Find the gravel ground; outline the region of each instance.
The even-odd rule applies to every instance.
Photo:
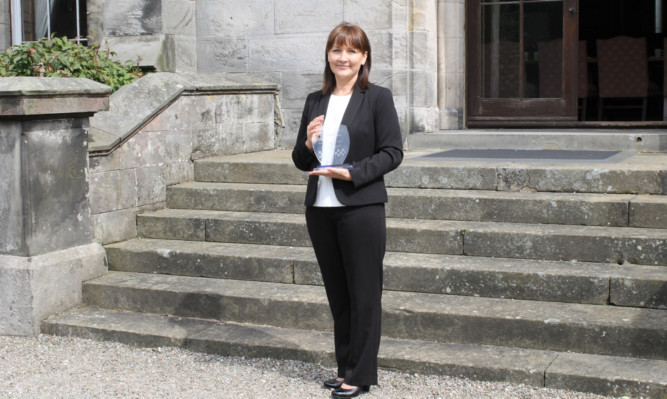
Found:
[[[75,338],[42,335],[34,338],[0,336],[0,398],[262,398],[328,398],[331,392],[321,387],[321,381],[334,375],[334,370],[319,365],[293,361],[235,358],[197,353],[175,348],[138,348],[111,342],[100,342]],[[362,399],[383,398],[458,398],[496,398],[566,398],[599,399],[610,397],[559,390],[537,388],[514,384],[478,382],[455,378],[401,373],[380,370],[380,387],[373,387],[369,394],[361,395]]]

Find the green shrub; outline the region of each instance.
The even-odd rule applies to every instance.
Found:
[[[15,46],[0,54],[0,77],[17,76],[71,77],[84,77],[108,85],[115,91],[122,86],[131,82],[141,76],[140,70],[129,61],[124,64],[110,58],[116,54],[110,50],[100,51],[100,44],[94,43],[90,47],[69,41],[66,37],[52,37],[51,39],[43,38],[38,41]]]

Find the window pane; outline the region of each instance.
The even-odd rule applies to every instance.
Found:
[[[528,2],[524,4],[524,57],[526,76],[525,92],[523,96],[533,98],[562,98],[563,74],[563,1],[552,1],[550,2]]]
[[[511,4],[494,4],[482,5],[482,96],[488,98],[514,98],[519,97],[520,35],[520,5],[515,2]]]

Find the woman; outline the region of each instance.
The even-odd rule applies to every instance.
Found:
[[[359,26],[343,23],[332,30],[327,41],[323,88],[307,97],[295,146],[292,155],[294,163],[299,169],[310,172],[305,201],[308,230],[320,268],[334,322],[335,353],[338,367],[338,377],[324,382],[326,388],[333,388],[332,397],[341,398],[355,397],[377,383],[377,359],[381,330],[381,301],[383,274],[383,260],[386,243],[386,226],[384,204],[388,200],[383,175],[399,166],[403,158],[401,133],[391,91],[368,82],[371,65],[371,50],[367,36]],[[337,132],[340,125],[346,125],[350,138],[350,148],[345,161],[352,168],[330,167],[312,170],[321,164],[314,153],[313,144],[324,133]],[[333,143],[323,139],[323,146]]]

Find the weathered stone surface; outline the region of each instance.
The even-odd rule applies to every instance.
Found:
[[[323,287],[300,286],[291,284],[261,283],[266,285],[258,286],[254,283],[245,281],[213,279],[133,273],[112,272],[101,278],[87,282],[84,286],[84,296],[88,304],[123,310],[230,321],[271,325],[282,327],[291,327],[298,326],[305,329],[327,330],[331,328],[331,318]],[[153,300],[145,301],[146,295],[150,296]]]
[[[652,308],[667,309],[667,268],[662,266],[656,267],[629,265],[625,265],[612,275],[610,282],[610,303],[619,306],[645,307]]]
[[[129,241],[112,245],[106,247],[110,270],[190,276],[196,277],[219,278],[288,283],[293,283],[293,263],[295,259],[314,258],[311,248],[295,248],[276,246],[253,246],[234,244],[167,240],[149,240],[143,239]]]
[[[443,254],[464,254],[472,256],[560,260],[573,260],[590,262],[621,263],[625,261],[636,264],[655,265],[667,265],[663,248],[667,237],[665,231],[652,229],[610,228],[580,226],[536,225],[505,223],[486,224],[482,222],[399,219],[391,218],[387,220],[387,250],[392,251]],[[165,210],[154,214],[147,214],[140,217],[140,225],[150,219],[154,235],[143,234],[147,238],[168,238],[180,239],[178,233],[190,238],[190,231],[182,230],[182,226],[189,226],[192,220],[206,221],[206,241],[309,246],[310,242],[307,234],[303,215],[212,211],[176,210]]]
[[[247,213],[233,212],[220,212],[216,215],[208,219],[206,225],[206,241],[244,243],[292,246],[310,246],[310,239],[307,232],[304,215]]]
[[[254,183],[267,183],[271,181],[275,184],[306,184],[308,174],[297,169],[290,163],[285,162],[285,154],[278,152],[264,152],[264,163],[252,154],[246,154],[228,157],[211,158],[199,160],[195,165],[195,180],[202,182]]]
[[[381,368],[408,370],[425,374],[442,374],[473,379],[506,381],[564,389],[581,390],[603,394],[657,397],[665,390],[664,361],[646,360],[499,347],[401,340],[384,337],[382,341],[378,362]],[[334,366],[332,333],[246,324],[219,323],[206,320],[88,308],[83,308],[64,315],[51,318],[44,323],[43,332],[70,335],[101,340],[111,340],[148,347],[167,346],[181,346],[192,350],[229,356],[262,357],[300,360]]]
[[[524,223],[589,225],[628,226],[628,205],[632,196],[579,195],[556,193],[510,193],[494,191],[470,190],[439,190],[389,189],[390,200],[387,206],[388,216],[403,218],[438,219]]]
[[[563,389],[573,389],[605,395],[656,398],[664,398],[667,393],[667,362],[662,361],[588,355],[572,353],[561,353],[546,371],[545,378],[545,386],[550,388]]]
[[[273,3],[267,3],[262,0],[251,0],[244,2],[244,7],[237,7],[238,3],[234,0],[200,0],[196,2],[197,24],[197,36],[202,38],[211,37],[221,37],[237,35],[265,35],[274,33],[274,23],[275,7]]]
[[[173,52],[173,54],[167,54],[166,58],[172,61],[173,64],[169,70],[178,73],[196,73],[198,65],[197,56],[197,48],[196,41],[193,37],[177,35],[166,35],[166,46],[169,52]],[[209,61],[204,60],[205,63]]]
[[[565,351],[567,350],[607,355],[667,359],[667,352],[654,344],[667,338],[667,318],[662,310],[638,309],[589,305],[553,303],[436,295],[386,291],[383,296],[383,335],[396,338],[507,346]],[[323,288],[310,286],[134,273],[114,272],[83,285],[87,304],[125,310],[271,325],[282,327],[329,330],[332,326]],[[624,344],[631,336],[633,341],[630,346]]]
[[[308,33],[321,31],[326,28],[333,29],[332,21],[343,21],[343,0],[319,0],[304,2],[297,4],[291,0],[279,0],[275,2],[275,34]],[[323,52],[324,43],[321,47]]]
[[[90,196],[92,211],[95,215],[112,211],[131,208],[137,206],[137,178],[135,169],[125,169],[123,170],[113,170],[102,173],[94,173],[90,175]]]
[[[125,240],[129,237],[137,237],[136,217],[137,211],[135,208],[129,208],[116,211],[94,214],[92,220],[95,231],[95,236],[97,241],[104,245]]]
[[[91,115],[99,111],[108,109],[109,103],[108,98],[112,88],[105,85],[83,78],[28,77],[6,77],[0,80],[0,118],[4,119],[22,116],[47,115],[58,115],[63,118],[68,115],[84,114]]]
[[[201,116],[208,116],[193,132],[193,159],[198,159],[210,156],[270,150],[274,148],[275,144],[273,114],[274,110],[273,97],[268,95],[237,95],[233,96],[221,96],[214,102],[208,101],[206,97],[199,97],[198,101],[207,101],[205,105],[197,107],[203,111]]]
[[[90,120],[90,126],[123,139],[143,125],[154,115],[155,111],[161,109],[174,100],[184,90],[185,80],[173,74],[160,73],[158,74],[150,74],[128,85],[122,87],[111,96],[109,112],[100,112]],[[108,150],[111,148],[91,147],[90,151]]]
[[[486,167],[474,167],[439,165],[422,161],[405,162],[402,167],[392,172],[386,176],[386,181],[389,186],[396,187],[413,187],[441,189],[463,189],[494,190],[496,187],[496,172],[494,168]]]
[[[200,241],[204,241],[206,232],[206,215],[200,215],[190,218],[194,213],[186,211],[177,212],[171,211],[167,212],[163,211],[158,211],[149,215],[141,214],[137,216],[137,233],[138,237],[174,239]]]
[[[163,0],[161,9],[162,11],[162,16],[163,32],[169,34],[173,34],[189,36],[193,37],[196,36],[196,3],[189,0]]]
[[[105,97],[112,92],[110,87],[95,81],[85,78],[36,77],[12,77],[10,76],[3,79],[0,85],[0,95],[4,99],[12,97],[47,97],[48,100],[55,101],[51,96],[76,97],[96,96]],[[90,107],[84,107],[84,110],[69,110],[79,113]]]
[[[324,53],[328,32],[326,33],[277,36],[250,36],[248,42],[249,50],[248,68],[253,71],[298,70],[310,73],[318,72],[323,70]]]
[[[656,348],[654,343],[664,339],[666,318],[663,311],[655,310],[608,307],[592,305],[568,304],[468,297],[446,296],[412,293],[386,292],[383,296],[383,334],[392,337],[466,343],[487,344],[502,346],[568,351],[659,359],[666,359],[667,352]],[[632,342],[631,346],[622,342]]]
[[[165,210],[150,214],[141,215],[138,219],[138,227],[139,235],[146,238],[163,238],[193,240],[201,239],[202,229],[206,228],[206,241],[304,246],[310,246],[310,240],[307,231],[303,214],[268,214],[216,211]],[[437,221],[423,221],[390,219],[387,223],[387,249],[391,251],[438,253],[443,254],[463,254],[463,231],[467,225],[453,222]],[[192,231],[197,225],[196,232]]]
[[[152,127],[146,126],[147,131],[155,131],[158,125],[162,130],[185,129],[192,135],[195,130],[192,124],[184,121],[193,121],[190,108],[193,100],[203,102],[195,108],[212,108],[211,113],[228,111],[232,114],[220,113],[218,123],[222,125],[222,117],[228,123],[240,126],[257,124],[261,121],[271,128],[273,127],[273,98],[278,86],[244,76],[229,74],[221,74],[209,76],[184,74],[154,73],[121,88],[112,96],[110,110],[96,115],[91,121],[91,127],[95,128],[94,132],[102,131],[124,140],[151,121]],[[220,96],[212,101],[207,97],[195,100],[187,99],[176,103],[176,108],[159,116],[157,122],[152,121],[161,111],[172,104],[185,90],[189,93],[215,91]],[[108,151],[113,148],[102,146],[112,141],[108,138],[90,147],[90,151]],[[250,139],[258,140],[257,132],[249,128],[239,131],[237,135],[248,134]],[[248,116],[253,116],[247,123],[237,112],[253,111]],[[243,106],[239,108],[225,107],[230,101],[239,103]],[[258,148],[250,146],[236,151],[247,150],[259,151]],[[179,137],[168,136],[170,141],[180,141]],[[266,132],[258,128],[263,134],[273,135],[272,131]],[[266,149],[265,140],[261,140],[262,145],[261,149]],[[237,96],[225,96],[232,93]],[[184,158],[189,158],[189,151]]]
[[[192,181],[194,178],[194,167],[192,162],[188,160],[185,160],[180,162],[174,163],[170,163],[162,166],[163,169],[164,183],[168,186],[176,184],[187,181]]]
[[[197,72],[202,73],[231,72],[246,72],[249,54],[248,41],[247,37],[242,36],[240,37],[220,37],[198,38],[197,43],[197,59],[203,61],[198,61],[198,65]]]
[[[43,318],[66,310],[81,303],[82,298],[81,287],[83,281],[99,277],[107,272],[104,249],[98,244],[89,244],[29,257],[5,255],[0,255],[0,286],[2,290],[0,297],[0,335],[35,335],[39,333],[39,327]]]
[[[399,7],[398,2],[394,2],[389,0],[370,0],[363,3],[348,0],[344,0],[345,19],[357,24],[368,32],[375,30],[386,30],[392,28],[393,7]]]
[[[0,137],[0,151],[3,155],[0,159],[0,189],[3,199],[0,203],[0,224],[5,227],[0,230],[0,254],[19,254],[26,250],[25,245],[25,228],[23,218],[23,193],[21,181],[22,169],[22,147],[21,143],[22,125],[21,121],[3,121],[0,126],[2,130]]]
[[[86,130],[87,122],[83,118],[31,120],[20,123],[2,122],[2,138],[0,142],[0,150],[5,154],[0,161],[4,167],[1,176],[3,181],[0,185],[3,200],[0,206],[0,222],[7,227],[0,235],[0,251],[5,254],[29,256],[91,243],[93,239],[93,232],[90,220],[91,215],[85,171],[87,162],[85,147],[87,137]],[[67,232],[66,234],[52,234],[55,230]]]
[[[305,194],[305,186],[281,185],[274,185],[268,186],[264,185],[205,183],[191,182],[169,187],[167,207],[174,209],[199,209],[250,212],[248,211],[290,213],[304,213],[303,201]]]
[[[463,235],[464,225],[455,222],[439,221],[422,221],[406,219],[387,219],[387,250],[401,252],[427,253],[436,254],[447,254],[462,255],[464,250],[463,243],[464,239]]]
[[[136,196],[136,205],[139,206],[164,202],[166,201],[166,188],[164,174],[163,175],[164,170],[162,166],[149,166],[136,169],[136,185],[137,189]]]
[[[112,2],[105,2],[104,13],[104,30],[107,35],[116,36],[135,36],[156,34],[162,32],[162,2],[157,2],[149,0],[116,0]]]
[[[616,269],[612,265],[600,264],[589,264],[585,266],[576,263],[521,260],[517,259],[483,258],[460,256],[396,253],[390,253],[385,256],[384,265],[384,284],[386,289],[413,292],[515,299],[578,303],[606,304],[609,299],[609,275]],[[319,270],[315,267],[314,273],[319,278]],[[295,276],[301,275],[296,269]]]
[[[383,338],[378,361],[380,366],[390,369],[409,370],[425,374],[447,375],[475,380],[496,381],[507,381],[536,386],[543,386],[544,378],[544,371],[557,355],[553,352],[545,351],[477,345],[438,343],[424,341]]]
[[[641,227],[663,229],[667,228],[667,197],[663,195],[658,196],[639,196],[631,200],[629,209],[630,215],[630,227]]]
[[[664,308],[665,296],[659,290],[667,280],[665,268],[632,265],[586,264],[571,262],[534,261],[529,260],[400,253],[390,252],[385,255],[384,288],[388,290],[441,294],[578,303],[605,304],[609,302],[611,289],[611,303],[624,306]],[[122,271],[235,279],[315,285],[322,285],[320,271],[311,248],[268,245],[238,244],[168,240],[140,239],[107,246],[110,270]],[[648,287],[641,284],[653,284],[653,290]]]
[[[469,227],[465,234],[465,254],[472,256],[489,256],[560,260],[574,260],[592,262],[619,263],[627,262],[635,264],[652,265],[667,265],[667,254],[664,250],[667,239],[667,230],[587,226],[531,225],[525,224],[506,224],[486,225],[469,222]]]
[[[258,357],[269,357],[279,359],[291,359],[334,366],[335,362],[332,346],[333,338],[331,333],[244,324],[222,323],[192,335],[188,340],[187,348],[191,350],[217,354],[225,356]]]
[[[538,191],[553,191],[603,193],[643,193],[652,194],[661,192],[659,172],[655,170],[622,168],[618,169],[609,165],[605,166],[595,165],[588,167],[583,166],[555,167],[544,167],[538,168],[527,166],[499,168],[499,190],[509,190],[514,191],[524,189],[534,189]]]
[[[64,314],[47,319],[42,323],[41,332],[45,334],[63,335],[105,341],[113,341],[141,347],[183,347],[189,337],[200,331],[215,325],[213,321],[158,315],[143,314],[102,309],[82,308]]]

